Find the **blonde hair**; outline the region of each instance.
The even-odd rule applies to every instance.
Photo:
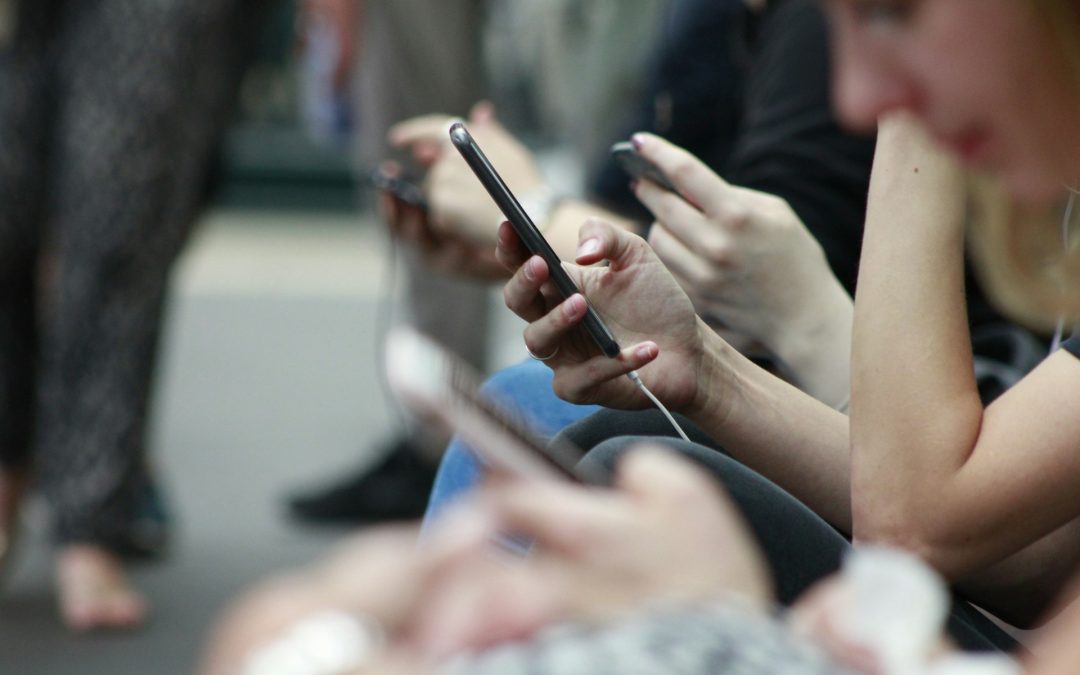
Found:
[[[1080,202],[1075,191],[1064,186],[1061,200],[1054,205],[1026,206],[1015,203],[994,180],[984,177],[972,177],[971,182],[971,205],[969,243],[980,280],[990,297],[1005,312],[1019,321],[1039,330],[1051,331],[1060,318],[1076,321],[1080,314]],[[1028,0],[1046,26],[1049,36],[1058,43],[1073,80],[1080,102],[1080,3],[1075,0]],[[1080,125],[1080,107],[1076,121]]]

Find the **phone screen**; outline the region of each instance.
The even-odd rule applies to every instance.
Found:
[[[551,280],[565,299],[580,291],[576,285],[563,268],[561,260],[506,185],[462,123],[455,123],[450,128],[451,140],[512,226],[520,239],[529,251],[544,258],[548,266]],[[619,354],[620,348],[613,335],[597,313],[590,305],[584,320],[584,327],[604,354],[613,358]]]

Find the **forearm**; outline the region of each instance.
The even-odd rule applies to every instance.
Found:
[[[957,581],[956,586],[966,598],[1015,626],[1022,628],[1032,628],[1053,617],[1048,611],[1055,601],[1060,601],[1061,591],[1075,574],[1080,562],[1080,519],[1076,519],[997,564]]]
[[[851,298],[835,277],[830,274],[828,286],[809,303],[805,304],[804,316],[796,317],[779,331],[776,341],[766,345],[779,360],[786,375],[796,386],[815,398],[834,408],[846,411],[850,398],[851,346],[854,306]]]
[[[848,419],[845,415],[752,363],[701,323],[706,348],[699,383],[699,395],[686,414],[736,458],[784,488],[832,524],[845,532],[851,531]]]
[[[940,498],[951,496],[950,485],[972,452],[982,421],[982,408],[974,380],[964,298],[963,253],[964,185],[960,170],[905,121],[884,121],[879,132],[855,307],[853,342],[851,425],[855,535],[920,548],[909,528],[940,522]]]

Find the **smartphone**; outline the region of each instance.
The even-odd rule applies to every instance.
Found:
[[[543,257],[548,266],[551,279],[562,296],[567,298],[580,291],[576,285],[563,268],[561,260],[503,181],[463,124],[459,122],[450,127],[450,137],[453,144],[461,154],[514,229],[520,239],[531,253]],[[583,322],[584,327],[605,355],[613,358],[619,355],[620,348],[613,335],[590,304]]]
[[[489,469],[520,476],[599,484],[605,482],[603,477],[578,465],[584,453],[570,444],[559,442],[543,443],[530,429],[521,416],[480,390],[480,376],[468,364],[430,339],[410,328],[396,328],[386,341],[386,365],[389,384],[398,399],[418,417],[464,439]]]
[[[639,154],[630,141],[616,142],[609,151],[616,161],[625,172],[635,179],[646,179],[669,191],[678,194],[677,189],[663,172],[653,163]]]
[[[400,201],[426,212],[428,211],[428,204],[423,191],[417,182],[406,177],[393,176],[388,174],[381,169],[377,168],[371,172],[370,177],[371,184],[375,189],[388,192]]]

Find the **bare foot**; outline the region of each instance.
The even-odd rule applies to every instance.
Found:
[[[100,547],[88,544],[75,544],[62,547],[57,557],[57,583],[61,618],[68,627],[79,632],[136,628],[144,623],[148,612],[144,598],[130,583],[117,557]]]

